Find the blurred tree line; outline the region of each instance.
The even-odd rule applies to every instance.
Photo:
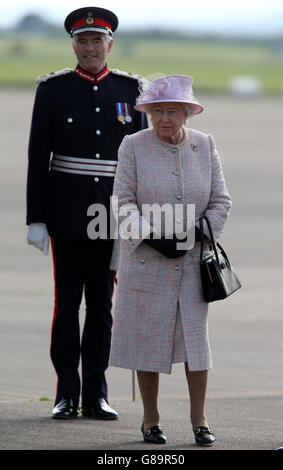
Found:
[[[147,29],[120,30],[114,35],[125,48],[129,46],[132,41],[139,40],[150,41],[155,40],[176,41],[184,42],[184,40],[191,42],[199,42],[203,41],[205,43],[209,42],[231,44],[248,44],[252,45],[254,44],[266,46],[283,54],[283,34],[272,37],[264,37],[259,34],[258,36],[246,36],[244,35],[238,36],[208,33],[192,33],[183,31],[178,32],[169,30],[163,30],[155,28]],[[25,34],[30,35],[35,34],[56,37],[65,37],[66,33],[63,26],[59,26],[47,21],[37,14],[30,13],[24,16],[12,29],[0,30],[0,35],[21,35]]]

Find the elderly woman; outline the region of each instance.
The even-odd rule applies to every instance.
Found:
[[[215,438],[208,425],[205,412],[205,400],[208,369],[212,366],[208,332],[208,304],[203,300],[199,269],[200,244],[196,226],[196,242],[190,250],[179,246],[178,235],[178,219],[174,219],[175,230],[169,236],[165,232],[163,219],[159,229],[144,213],[143,208],[145,204],[171,205],[182,204],[184,208],[189,204],[194,204],[196,222],[203,214],[208,215],[216,240],[222,231],[231,205],[231,200],[226,187],[219,156],[212,136],[189,128],[184,127],[188,116],[201,113],[203,109],[192,93],[192,77],[176,75],[162,77],[151,82],[139,97],[135,109],[150,114],[153,127],[125,137],[119,149],[117,170],[114,186],[114,194],[118,199],[119,231],[121,241],[110,360],[109,365],[136,370],[144,411],[141,431],[145,442],[165,444],[167,438],[160,426],[158,398],[159,372],[170,373],[173,363],[184,362],[190,398],[190,417],[197,445],[211,445]],[[182,232],[189,232],[189,222],[184,215]]]

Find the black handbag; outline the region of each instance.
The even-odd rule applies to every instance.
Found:
[[[227,255],[222,247],[217,241],[216,245],[215,242],[210,222],[207,216],[202,216],[199,221],[200,223],[200,242],[201,246],[200,253],[200,269],[204,300],[207,302],[211,302],[224,299],[236,291],[242,286],[237,276]],[[210,254],[204,258],[203,257],[204,240],[203,227],[203,220],[206,221],[210,236],[211,250]]]

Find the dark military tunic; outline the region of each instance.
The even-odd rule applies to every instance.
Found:
[[[41,78],[36,94],[29,143],[29,160],[27,186],[27,224],[40,222],[46,224],[51,238],[55,280],[55,299],[51,346],[51,356],[58,378],[55,404],[62,398],[72,398],[78,405],[81,389],[80,377],[78,371],[80,356],[82,360],[82,407],[89,407],[95,399],[102,397],[107,400],[107,386],[105,375],[109,356],[112,322],[111,314],[114,272],[109,270],[113,242],[107,233],[108,240],[93,240],[88,237],[87,227],[93,217],[87,215],[88,207],[96,202],[106,207],[109,222],[110,206],[118,149],[124,135],[134,133],[147,126],[146,116],[134,110],[139,84],[139,78],[120,71],[109,71],[107,67],[95,76],[77,67],[74,72],[68,69]],[[86,314],[82,338],[80,342],[79,311],[83,293],[86,301]],[[118,121],[118,109],[125,103],[129,118]],[[82,169],[80,162],[88,162]]]
[[[46,222],[50,236],[63,237],[74,239],[88,239],[87,226],[91,219],[87,214],[88,207],[94,203],[102,204],[109,210],[114,178],[113,174],[109,176],[88,176],[49,170],[52,153],[71,157],[92,159],[94,161],[117,161],[117,154],[120,143],[125,135],[134,133],[147,126],[145,116],[133,109],[138,93],[138,80],[118,73],[108,72],[107,68],[96,77],[77,67],[77,73],[72,71],[40,83],[37,90],[33,113],[29,147],[29,162],[27,192],[27,223],[38,222]],[[132,121],[124,124],[117,120],[116,103],[128,103]]]

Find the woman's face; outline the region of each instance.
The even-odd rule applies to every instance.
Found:
[[[152,124],[156,134],[162,140],[169,143],[176,143],[180,136],[180,131],[186,120],[185,110],[182,103],[174,102],[165,102],[163,103],[156,103],[151,106],[151,114]]]

